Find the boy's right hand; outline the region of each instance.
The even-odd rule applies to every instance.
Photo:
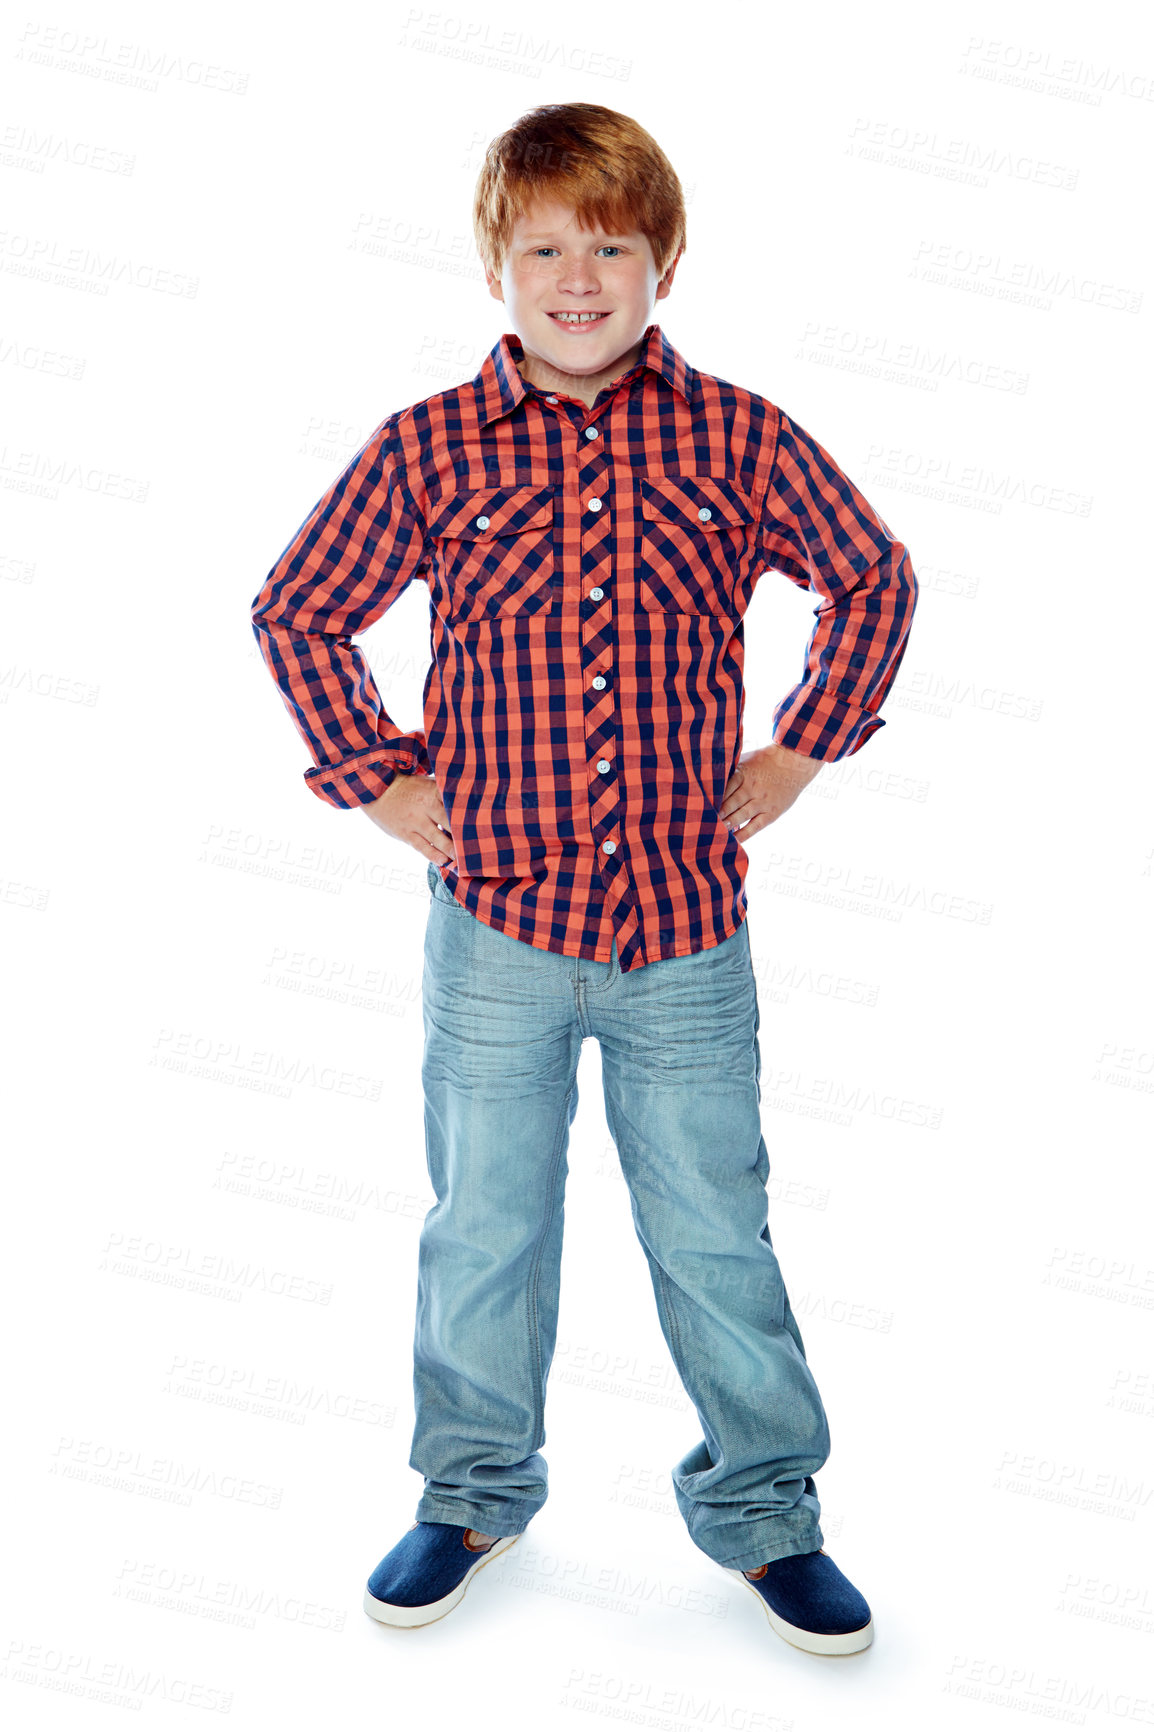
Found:
[[[415,848],[422,856],[436,865],[455,864],[451,834],[448,828],[448,817],[433,776],[421,774],[398,774],[380,798],[362,807],[374,823],[388,834]]]

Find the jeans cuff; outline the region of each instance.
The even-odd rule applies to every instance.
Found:
[[[426,1494],[421,1497],[414,1513],[415,1519],[424,1522],[443,1523],[471,1528],[475,1531],[502,1538],[515,1536],[524,1532],[534,1511],[521,1516],[507,1505],[489,1512],[482,1508],[453,1500],[443,1501]]]
[[[758,1569],[763,1564],[773,1562],[783,1557],[820,1551],[825,1543],[820,1526],[807,1521],[802,1524],[791,1524],[782,1517],[759,1524],[751,1524],[750,1543],[743,1551],[733,1557],[713,1559],[724,1567],[736,1570]]]

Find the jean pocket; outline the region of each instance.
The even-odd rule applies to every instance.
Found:
[[[457,901],[445,883],[440,871],[435,863],[430,862],[428,866],[428,877],[431,899],[462,915],[469,915],[470,911]]]

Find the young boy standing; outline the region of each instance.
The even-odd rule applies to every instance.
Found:
[[[423,993],[426,1156],[436,1198],[420,1236],[414,1355],[415,1430],[409,1464],[425,1477],[414,1523],[369,1577],[364,1608],[386,1625],[425,1625],[456,1606],[477,1569],[514,1543],[547,1498],[543,1398],[556,1340],[567,1150],[583,1039],[600,1043],[606,1107],[667,1344],[705,1433],[671,1472],[678,1506],[696,1546],[755,1592],[780,1635],[813,1653],[853,1653],[872,1641],[871,1608],[823,1550],[814,1476],[829,1456],[829,1429],[768,1232],[757,1000],[747,929],[745,842],[783,813],[823,764],[850,756],[884,724],[877,713],[903,657],[918,586],[906,550],[820,445],[771,401],[690,366],[651,319],[686,243],[680,182],[652,137],[625,115],[579,102],[536,108],[490,145],[477,187],[473,222],[489,288],[510,324],[472,381],[387,416],[304,521],[253,603],[253,631],[314,762],[304,779],[323,801],[367,815],[430,862]],[[763,570],[779,571],[818,598],[803,678],[773,711],[772,745],[742,755],[744,613]],[[432,652],[421,731],[393,723],[353,636],[377,621],[415,578],[429,584]]]

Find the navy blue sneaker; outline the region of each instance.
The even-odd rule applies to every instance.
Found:
[[[753,1591],[764,1607],[774,1629],[788,1642],[809,1652],[826,1655],[852,1654],[869,1646],[873,1640],[873,1624],[869,1604],[823,1550],[783,1557],[749,1572],[722,1567]]]
[[[477,1530],[456,1525],[418,1521],[407,1531],[369,1577],[363,1605],[370,1618],[395,1627],[416,1627],[442,1618],[459,1603],[474,1575],[491,1559],[515,1544],[520,1534],[477,1543]]]

